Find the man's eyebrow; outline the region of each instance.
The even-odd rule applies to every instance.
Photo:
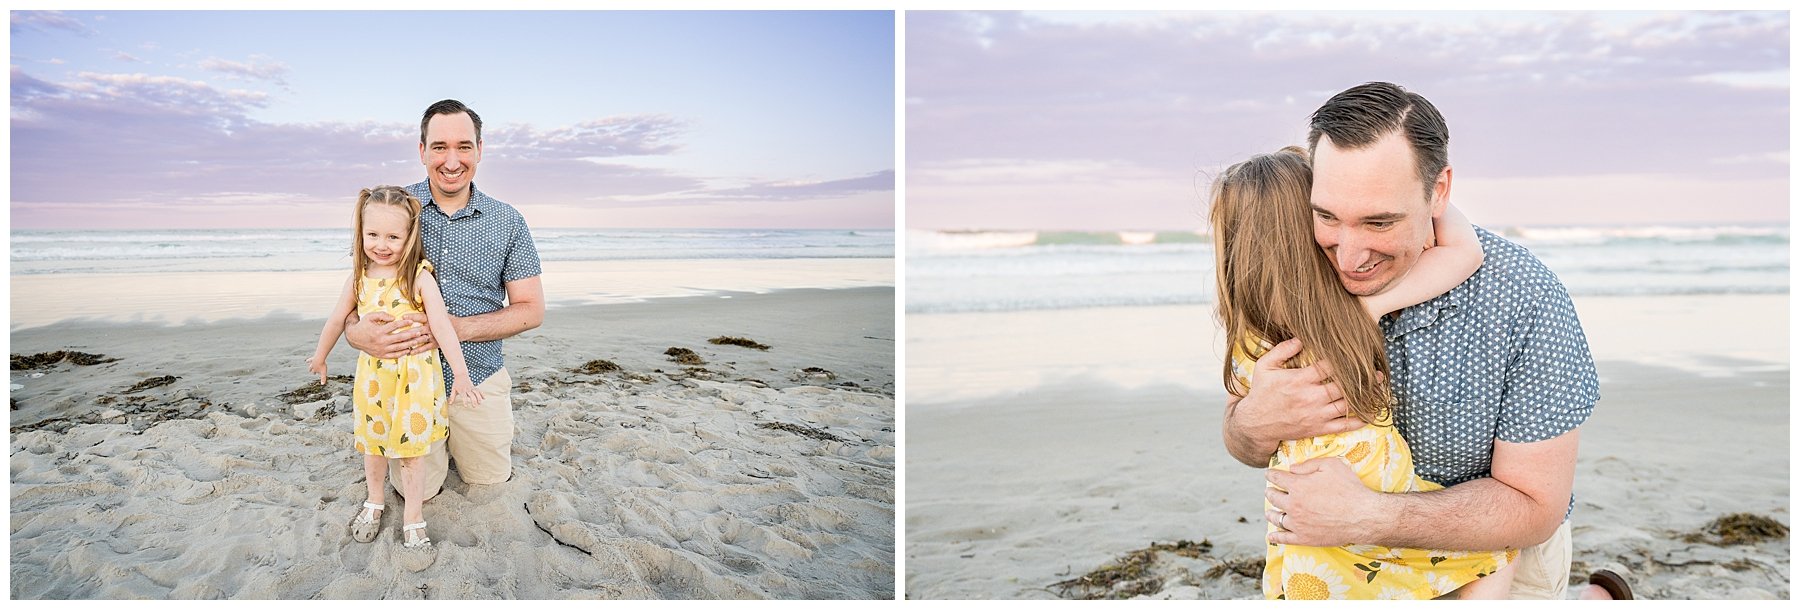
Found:
[[[1406,213],[1396,212],[1384,212],[1357,219],[1358,222],[1394,222],[1402,220],[1406,217]],[[1311,204],[1311,209],[1316,213],[1337,217],[1338,215],[1327,209],[1317,204]]]

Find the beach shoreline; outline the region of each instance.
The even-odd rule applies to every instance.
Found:
[[[396,511],[374,544],[350,542],[345,526],[363,499],[361,461],[349,447],[348,400],[338,380],[321,396],[304,366],[321,322],[284,314],[187,324],[66,321],[11,332],[14,356],[76,350],[118,360],[89,365],[61,362],[12,373],[12,596],[16,598],[891,598],[894,589],[895,403],[893,292],[892,286],[728,292],[616,304],[571,304],[547,309],[543,326],[504,343],[515,408],[514,479],[497,485],[466,485],[453,472],[442,494],[425,505],[437,549],[428,560],[399,548]],[[340,342],[329,361],[334,376],[353,372],[354,352]],[[705,362],[685,367],[664,354],[671,347],[689,348]],[[706,341],[721,336],[745,337],[772,347],[767,351]],[[141,390],[133,386],[167,377],[173,380]]]
[[[128,322],[170,325],[255,319],[274,314],[321,320],[340,293],[348,272],[348,263],[342,271],[162,271],[139,273],[58,273],[11,275],[11,330],[16,331],[72,320],[88,322]],[[670,259],[543,262],[543,280],[547,309],[584,305],[640,303],[659,299],[804,289],[832,289],[893,287],[894,258],[818,259]]]

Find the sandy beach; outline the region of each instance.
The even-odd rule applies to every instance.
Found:
[[[1086,595],[1183,599],[1260,599],[1256,579],[1264,553],[1260,471],[1237,464],[1220,445],[1219,341],[1206,306],[1168,306],[908,316],[905,594],[909,599],[1048,599]],[[1572,521],[1575,576],[1603,566],[1628,569],[1639,597],[1654,599],[1784,599],[1791,596],[1789,538],[1733,545],[1703,530],[1715,519],[1744,512],[1789,525],[1789,384],[1787,295],[1576,298],[1602,378],[1602,400],[1582,430]],[[1142,567],[1109,589],[1052,586],[1107,567]],[[1718,319],[1736,319],[1745,331],[1720,340]]]
[[[611,599],[616,598],[891,598],[895,588],[895,394],[892,259],[837,263],[847,274],[767,273],[725,284],[707,284],[738,266],[780,267],[783,261],[607,263],[560,270],[563,299],[550,289],[558,265],[547,265],[545,285],[553,300],[542,327],[505,343],[517,424],[511,482],[485,486],[464,484],[453,469],[442,493],[424,506],[436,550],[421,553],[400,548],[398,510],[389,510],[381,536],[370,545],[352,542],[345,527],[365,498],[361,458],[351,450],[347,376],[318,395],[303,363],[322,324],[291,312],[246,317],[232,303],[212,302],[223,314],[116,321],[131,304],[112,304],[73,320],[21,328],[21,277],[13,277],[11,461],[11,594],[14,599],[235,598]],[[574,292],[565,287],[609,278],[642,279],[648,301]],[[92,353],[110,361],[83,365],[66,360],[23,371],[17,357],[57,351]],[[352,374],[355,353],[341,342],[329,361],[333,374]],[[717,336],[745,337],[773,347],[767,351],[707,342]],[[691,349],[705,364],[685,367],[664,354],[671,346]],[[312,293],[263,280],[260,290]],[[27,277],[37,291],[57,276]],[[654,270],[687,270],[651,282]]]

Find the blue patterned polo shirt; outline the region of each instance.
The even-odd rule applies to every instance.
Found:
[[[420,234],[425,256],[436,268],[436,277],[449,314],[460,318],[499,310],[506,305],[505,283],[541,275],[540,261],[530,232],[521,214],[512,206],[487,196],[471,184],[469,204],[452,215],[446,215],[435,203],[427,181],[407,186],[406,190],[421,201]],[[472,342],[464,340],[461,345],[472,383],[478,385],[504,366],[502,340]],[[449,366],[444,366],[444,388],[451,388],[452,371]]]
[[[1599,398],[1597,371],[1570,296],[1558,278],[1524,248],[1477,227],[1486,260],[1473,277],[1439,297],[1405,309],[1380,321],[1392,370],[1396,424],[1411,448],[1419,476],[1447,487],[1491,474],[1494,440],[1523,443],[1552,439],[1583,424]]]

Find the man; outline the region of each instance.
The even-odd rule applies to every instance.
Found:
[[[1569,516],[1579,430],[1598,398],[1597,374],[1571,300],[1557,277],[1524,249],[1478,227],[1486,262],[1470,279],[1442,296],[1383,317],[1397,425],[1411,447],[1418,474],[1447,488],[1433,493],[1381,494],[1366,488],[1340,459],[1315,460],[1293,465],[1290,473],[1269,469],[1269,522],[1284,530],[1270,535],[1271,542],[1309,546],[1356,544],[1464,550],[1521,549],[1513,589],[1514,598],[1564,598],[1570,564]],[[1348,89],[1327,101],[1312,117],[1314,237],[1333,263],[1346,290],[1361,297],[1382,293],[1408,272],[1432,241],[1434,220],[1445,211],[1452,179],[1444,120],[1427,99],[1390,83],[1372,83]],[[1304,347],[1290,340],[1275,347],[1256,364],[1255,383],[1247,395],[1228,404],[1223,433],[1229,453],[1247,465],[1266,467],[1279,442],[1356,429],[1365,423],[1351,416],[1324,363],[1296,369],[1283,368]]]
[[[455,457],[459,475],[467,484],[482,485],[502,483],[510,479],[513,429],[510,374],[504,367],[502,340],[540,326],[544,311],[539,259],[527,225],[516,209],[479,191],[473,183],[482,148],[480,116],[456,100],[443,100],[428,107],[421,121],[420,159],[427,171],[427,180],[406,188],[421,201],[420,234],[426,257],[434,264],[438,283],[470,370],[470,377],[485,397],[479,406],[452,404],[447,407],[449,436],[434,445],[423,463],[425,500],[441,492],[450,457]],[[357,350],[384,358],[437,349],[422,315],[410,315],[398,321],[378,312],[348,325],[345,339]],[[390,480],[401,481],[396,460],[390,462]],[[445,368],[444,388],[451,386],[449,366]]]

